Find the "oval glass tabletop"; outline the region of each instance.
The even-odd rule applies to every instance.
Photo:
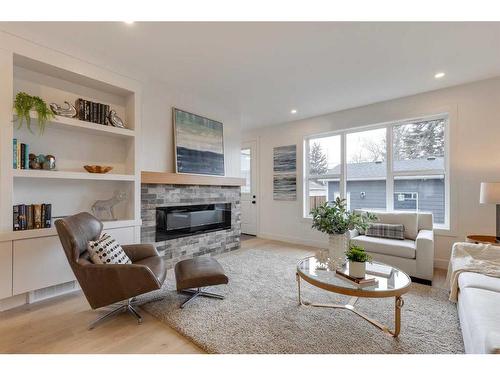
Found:
[[[395,296],[405,293],[408,289],[411,283],[410,277],[402,271],[396,268],[386,264],[378,262],[366,263],[366,279],[375,279],[375,284],[371,285],[358,285],[351,281],[349,281],[337,274],[335,268],[327,255],[323,253],[318,253],[317,255],[306,258],[300,261],[297,266],[297,273],[304,279],[315,286],[332,291],[351,295],[364,294],[368,296],[378,297]],[[348,274],[348,265],[347,263],[341,271]]]

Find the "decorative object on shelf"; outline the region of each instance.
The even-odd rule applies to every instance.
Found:
[[[115,191],[115,192],[112,198],[105,200],[98,200],[92,205],[91,210],[93,215],[100,220],[104,221],[108,220],[117,220],[114,213],[114,207],[121,202],[127,200],[127,193],[124,191]]]
[[[349,230],[355,229],[365,231],[371,222],[375,221],[377,218],[373,213],[367,212],[361,214],[353,211],[348,211],[346,205],[346,200],[338,198],[331,202],[327,202],[310,211],[313,218],[312,228],[316,229],[329,235],[329,244],[330,256],[336,264],[337,269],[345,264],[345,253],[348,249],[350,235]]]
[[[96,173],[103,174],[108,172],[112,170],[113,168],[114,167],[110,166],[92,165],[85,165],[84,168],[87,172],[92,173]]]
[[[73,118],[77,116],[77,111],[75,107],[71,104],[69,102],[65,101],[66,106],[64,107],[61,106],[55,103],[50,103],[50,107],[52,111],[55,115],[66,117]]]
[[[56,166],[56,158],[52,155],[47,155],[39,154],[37,157],[35,154],[31,153],[29,155],[29,169],[38,169],[51,170],[55,170]]]
[[[176,173],[182,173],[224,176],[225,172],[224,161],[223,129],[223,123],[175,108],[173,108],[173,116],[175,147]]]
[[[296,201],[296,145],[290,145],[288,146],[282,146],[273,148],[273,170],[274,174],[273,179],[273,200],[292,201]]]
[[[77,110],[77,116],[79,120],[96,123],[104,125],[109,125],[108,119],[110,106],[102,103],[97,103],[80,98],[75,101],[75,106]]]
[[[122,120],[117,114],[115,110],[111,110],[109,113],[108,118],[109,121],[112,126],[120,128],[125,128],[125,126]]]
[[[37,96],[32,96],[24,92],[19,92],[16,96],[14,102],[14,108],[16,112],[18,124],[18,129],[22,128],[23,121],[26,120],[28,130],[32,133],[30,111],[33,109],[37,114],[39,133],[41,135],[43,134],[46,122],[54,118],[54,115],[43,99]]]
[[[366,253],[365,249],[359,246],[353,245],[351,244],[348,251],[345,252],[346,257],[349,261],[349,275],[355,278],[361,278],[359,279],[365,278],[366,272],[366,262],[371,262],[372,259],[371,256]]]

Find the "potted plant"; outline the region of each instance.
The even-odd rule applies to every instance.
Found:
[[[344,255],[347,250],[350,237],[348,231],[353,229],[364,230],[368,228],[369,224],[377,219],[373,213],[366,212],[362,214],[347,210],[346,200],[338,198],[331,202],[327,202],[312,210],[311,213],[313,220],[312,228],[316,229],[329,235],[329,239],[330,255],[339,268],[345,263],[345,259]]]
[[[17,117],[18,124],[18,129],[22,128],[23,121],[26,120],[28,130],[32,133],[30,111],[33,110],[37,113],[38,124],[40,135],[43,134],[46,122],[54,118],[55,116],[44,100],[37,96],[32,96],[24,92],[19,92],[16,96],[14,102],[14,107]]]
[[[356,278],[364,278],[366,273],[366,262],[371,262],[372,259],[370,255],[366,253],[365,249],[359,246],[351,244],[348,251],[346,251],[345,255],[349,262],[349,275]]]

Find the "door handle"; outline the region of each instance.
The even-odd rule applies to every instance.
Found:
[[[256,195],[253,195],[253,199],[257,198],[256,197]]]
[[[256,204],[256,201],[254,200],[253,199],[251,203],[253,204]]]

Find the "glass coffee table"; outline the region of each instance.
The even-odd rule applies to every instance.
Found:
[[[300,305],[329,308],[337,308],[346,309],[353,312],[369,322],[386,333],[394,337],[398,336],[400,332],[401,314],[401,310],[404,304],[402,295],[410,289],[411,281],[410,277],[402,271],[394,267],[379,262],[367,263],[366,278],[373,277],[378,281],[375,285],[361,287],[336,275],[335,268],[326,256],[318,254],[315,256],[311,256],[300,261],[297,266],[296,276],[298,287],[298,300]],[[363,313],[355,309],[354,305],[359,297],[368,298],[380,298],[395,297],[395,320],[394,331]],[[308,302],[302,300],[301,291],[301,279],[318,288],[328,291],[352,297],[346,305],[338,304],[324,304]]]

